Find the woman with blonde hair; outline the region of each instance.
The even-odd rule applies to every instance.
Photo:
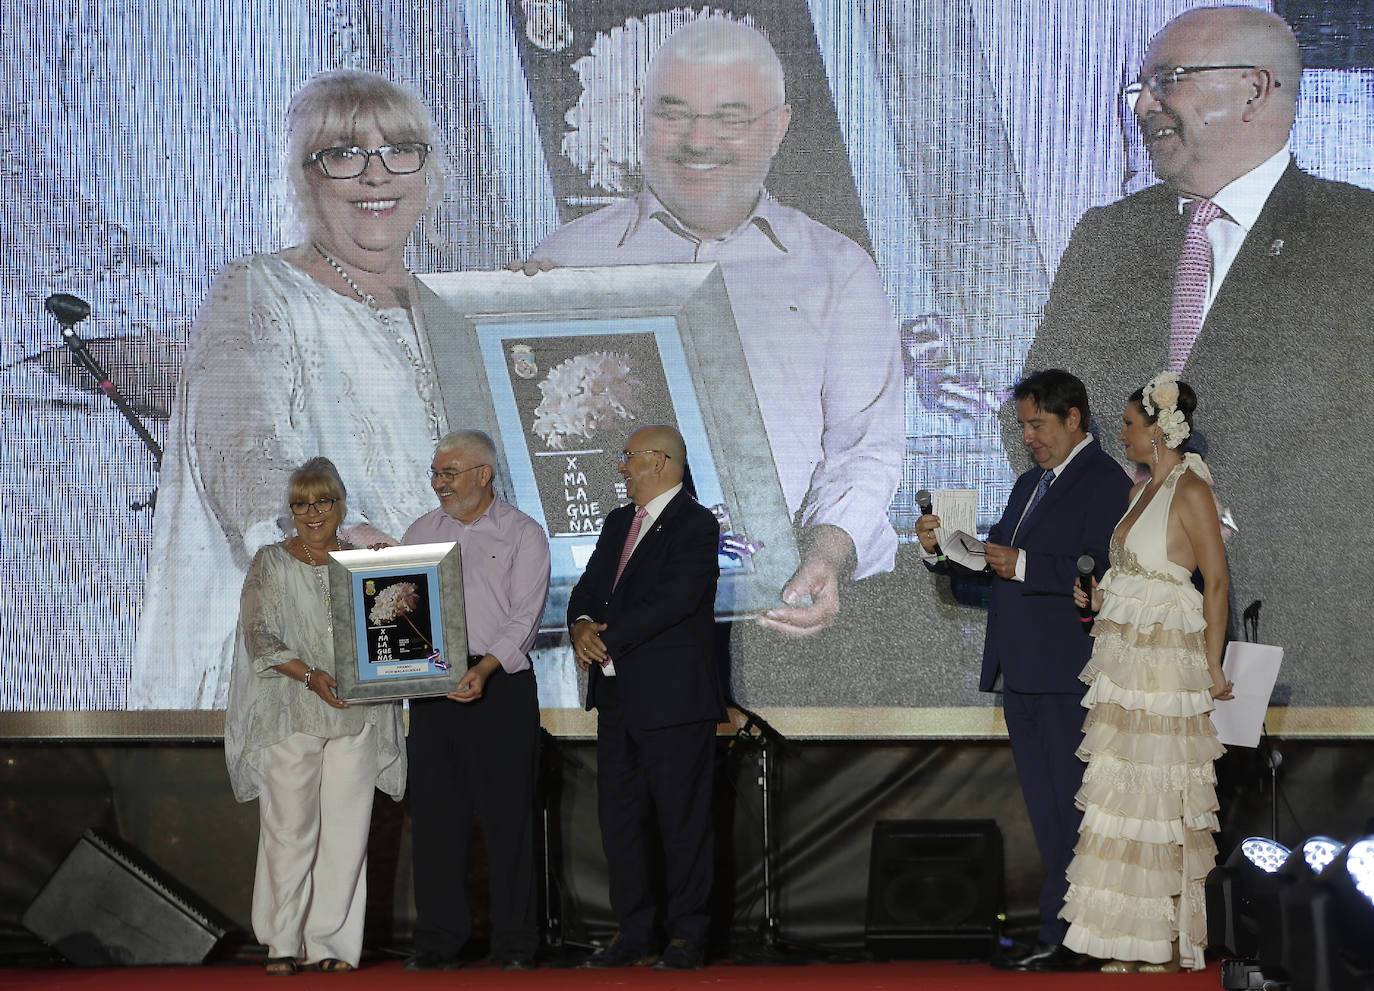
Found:
[[[346,512],[346,491],[334,464],[322,457],[307,462],[290,475],[287,500],[297,535],[258,550],[243,582],[225,732],[226,761],[236,799],[259,801],[260,833],[252,906],[254,935],[268,947],[267,973],[287,977],[303,965],[330,972],[356,969],[361,951],[366,893],[366,855],[374,786],[399,801],[405,788],[406,761],[399,703],[351,706],[335,694],[332,608],[327,572],[328,553],[348,546],[338,533]]]
[[[405,265],[408,239],[443,188],[442,157],[429,113],[409,91],[373,73],[346,70],[316,75],[297,93],[287,112],[286,171],[305,238],[293,247],[244,259],[220,274],[198,318],[178,384],[162,473],[146,589],[128,691],[129,708],[223,708],[233,647],[233,588],[224,571],[243,577],[257,547],[278,541],[287,529],[277,497],[293,467],[318,450],[333,452],[343,473],[366,494],[340,526],[361,545],[389,542],[430,508],[421,485],[434,444],[447,428],[435,377],[418,282]]]

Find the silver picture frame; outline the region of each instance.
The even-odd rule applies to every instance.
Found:
[[[334,642],[336,693],[347,702],[364,703],[445,695],[454,690],[467,669],[468,647],[460,549],[456,543],[434,543],[332,552],[328,564]]]
[[[747,619],[779,604],[780,591],[799,566],[798,545],[719,266],[713,263],[558,268],[531,276],[511,271],[424,274],[422,300],[430,351],[450,428],[483,429],[497,441],[502,495],[545,527],[551,543],[551,586],[540,629],[564,630],[569,593],[583,571],[605,515],[628,499],[615,468],[627,435],[644,424],[673,423],[683,434],[699,500],[722,520],[721,572],[715,610],[718,620]]]

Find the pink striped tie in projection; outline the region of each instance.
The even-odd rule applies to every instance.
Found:
[[[1177,374],[1181,374],[1201,329],[1211,267],[1211,249],[1206,234],[1207,225],[1222,214],[1220,209],[1212,200],[1195,200],[1190,207],[1190,217],[1175,275],[1167,369]]]

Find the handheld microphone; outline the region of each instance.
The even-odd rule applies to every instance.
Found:
[[[1077,559],[1078,580],[1079,586],[1088,597],[1088,605],[1078,608],[1082,630],[1086,633],[1090,632],[1094,616],[1091,604],[1092,600],[1092,578],[1095,568],[1095,562],[1092,556],[1084,554]]]
[[[927,489],[921,489],[916,492],[914,497],[918,507],[922,515],[930,515],[933,513],[931,492]],[[946,558],[937,541],[933,553],[936,555],[937,561],[944,561]]]
[[[79,322],[89,316],[91,309],[90,304],[76,296],[65,293],[57,293],[49,296],[45,301],[46,310],[62,325],[64,332],[71,329]]]

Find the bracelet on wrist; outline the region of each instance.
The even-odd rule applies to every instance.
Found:
[[[303,680],[303,684],[306,690],[311,690],[311,676],[318,670],[314,667],[307,668],[307,670]]]

